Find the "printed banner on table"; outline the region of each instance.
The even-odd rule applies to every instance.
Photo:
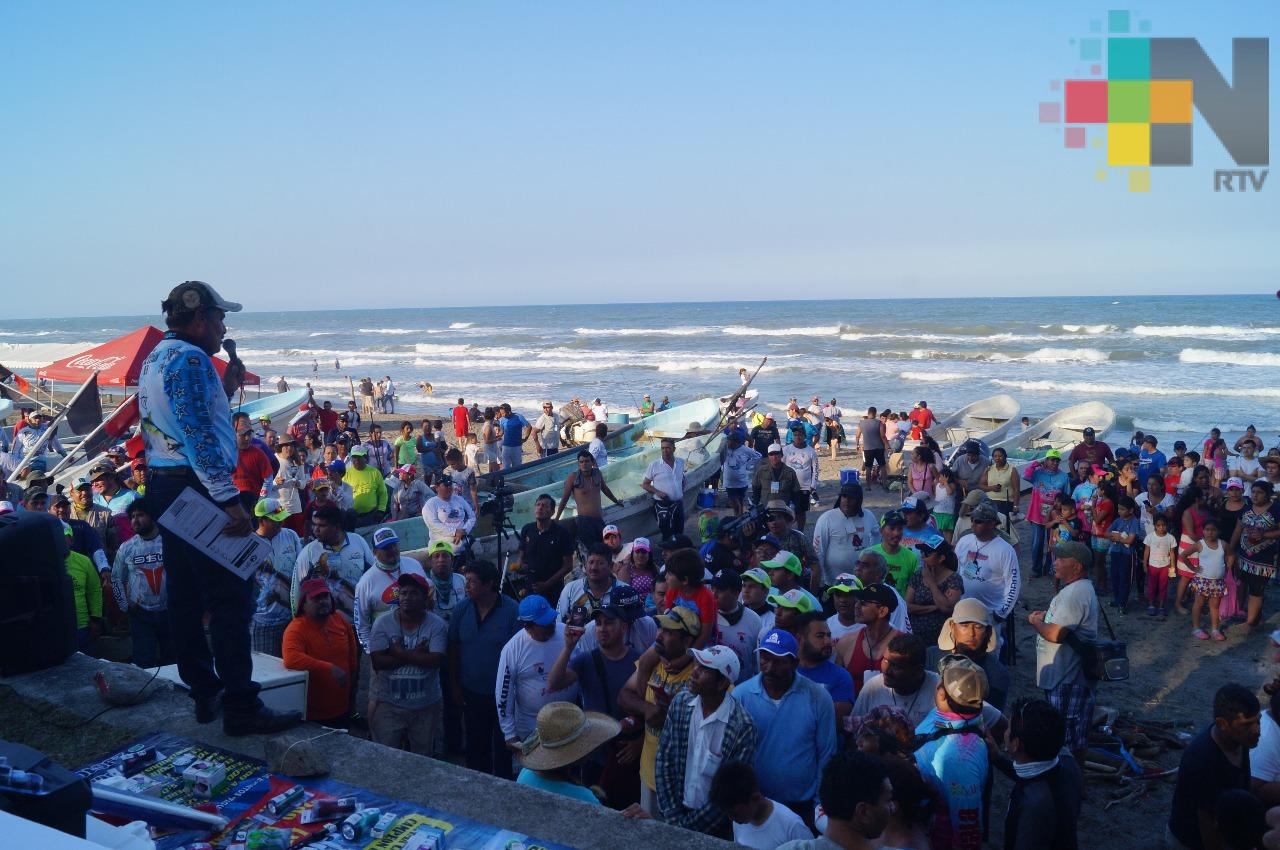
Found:
[[[419,846],[424,836],[444,837],[441,847],[471,850],[571,850],[563,845],[543,842],[518,833],[383,796],[330,779],[297,780],[269,773],[260,761],[164,733],[156,733],[77,772],[89,782],[105,782],[115,788],[186,806],[214,806],[231,824],[216,835],[196,830],[166,831],[153,829],[157,850],[180,850],[200,841],[223,849],[239,844],[270,847],[272,838],[287,847],[334,825],[337,831],[324,838],[325,846],[356,850],[400,850]],[[365,816],[356,819],[360,827],[351,840],[340,832],[348,816],[319,820],[311,819],[322,807],[344,799],[353,799]],[[126,768],[127,761],[154,749],[154,760]],[[211,782],[205,797],[197,786],[201,778]],[[273,813],[270,805],[283,795],[286,804]],[[292,799],[295,786],[302,788],[299,799]],[[380,821],[382,829],[377,836],[373,832]]]

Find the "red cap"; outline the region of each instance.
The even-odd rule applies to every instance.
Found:
[[[326,581],[320,578],[310,578],[301,583],[299,589],[299,597],[298,601],[299,607],[303,604],[310,595],[321,593],[331,593],[330,589]]]

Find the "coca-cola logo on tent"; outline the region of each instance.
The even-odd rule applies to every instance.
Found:
[[[106,371],[127,358],[123,356],[113,356],[97,358],[89,355],[81,355],[67,361],[66,367],[80,369],[87,371]]]

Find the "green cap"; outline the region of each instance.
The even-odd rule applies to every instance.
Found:
[[[777,553],[774,558],[761,562],[761,567],[767,570],[780,569],[786,569],[799,577],[802,573],[802,566],[798,557],[786,550],[782,550]]]
[[[455,550],[453,546],[449,541],[442,539],[437,539],[428,546],[427,553],[429,556],[441,552],[446,552],[451,555],[455,555]]]
[[[1045,455],[1045,459],[1061,459],[1063,454],[1057,449],[1052,448],[1047,451]]]
[[[771,579],[766,571],[760,567],[756,567],[745,571],[740,575],[743,580],[751,580],[761,585],[767,590],[772,589],[772,583]]]
[[[784,607],[794,609],[801,613],[805,613],[815,610],[812,600],[803,590],[796,588],[780,594],[775,591],[768,596],[768,602],[777,607]]]
[[[277,522],[282,522],[290,516],[291,512],[277,498],[265,498],[258,501],[254,509],[255,516],[268,518]]]
[[[855,575],[848,573],[842,573],[836,577],[835,583],[826,590],[824,597],[829,598],[831,594],[838,592],[847,593],[851,593],[863,589],[863,584]]]

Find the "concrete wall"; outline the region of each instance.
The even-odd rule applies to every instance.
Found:
[[[316,742],[331,757],[333,778],[371,791],[583,850],[615,850],[620,846],[641,847],[673,846],[695,850],[717,850],[737,845],[651,821],[626,821],[618,813],[498,779],[443,762],[392,749],[343,734],[332,734]],[[138,706],[112,709],[96,721],[137,737],[161,730],[263,760],[264,736],[234,738],[223,735],[220,722],[197,725],[187,693],[158,680],[162,690]],[[86,719],[105,708],[94,687],[93,674],[108,663],[78,654],[59,667],[0,681],[28,703],[51,703]],[[306,723],[283,736],[290,741],[319,734],[325,730]],[[86,763],[109,753],[110,749],[95,750],[92,740],[84,742]],[[5,729],[0,721],[0,736],[9,737]]]

